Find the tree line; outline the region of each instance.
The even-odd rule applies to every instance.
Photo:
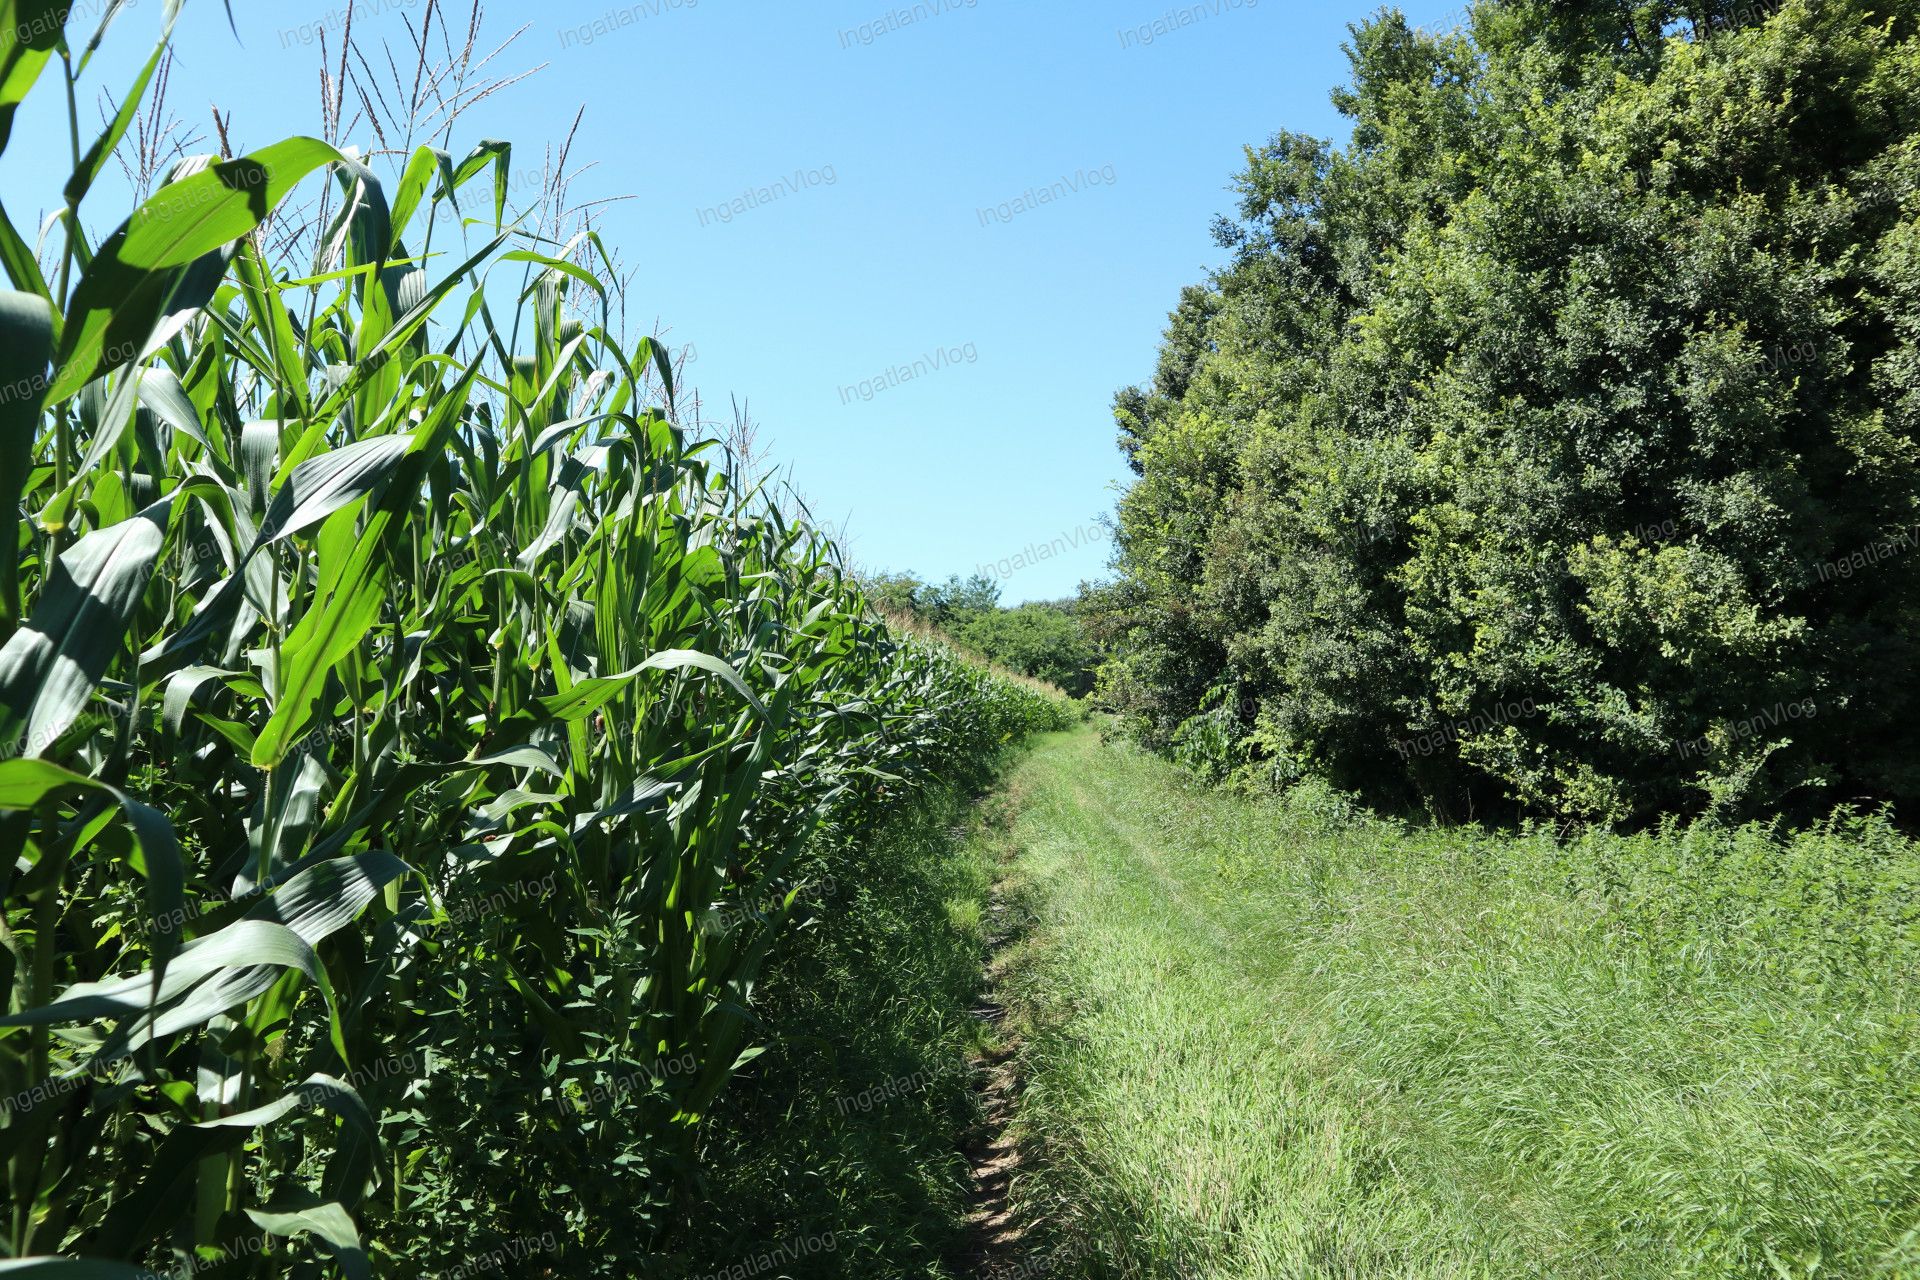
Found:
[[[1920,516],[1920,6],[1910,0],[1681,5],[1655,0],[1479,0],[1458,31],[1421,32],[1392,10],[1350,30],[1351,81],[1332,94],[1354,131],[1346,147],[1285,131],[1246,151],[1233,210],[1212,228],[1225,264],[1179,296],[1150,381],[1116,396],[1119,442],[1137,478],[1118,506],[1115,579],[1088,592],[1083,617],[1108,656],[1098,692],[1145,742],[1275,786],[1315,775],[1376,800],[1446,815],[1552,815],[1632,825],[1674,813],[1740,816],[1916,798],[1916,594]]]

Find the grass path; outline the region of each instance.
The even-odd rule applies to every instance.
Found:
[[[1920,1225],[1920,1097],[1910,985],[1820,976],[1703,925],[1668,948],[1633,944],[1621,913],[1568,888],[1555,843],[1410,831],[1347,814],[1334,796],[1266,806],[1194,787],[1170,766],[1082,731],[1050,738],[1016,768],[1006,898],[1026,918],[1001,982],[1024,1085],[1012,1134],[1023,1155],[1013,1208],[1055,1250],[1050,1274],[1219,1277],[1803,1277],[1920,1275],[1913,1228]]]

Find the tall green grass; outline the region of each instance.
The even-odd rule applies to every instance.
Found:
[[[708,1132],[715,1177],[694,1233],[717,1263],[752,1261],[774,1242],[831,1240],[832,1248],[789,1260],[774,1273],[791,1277],[923,1277],[951,1275],[946,1264],[964,1253],[969,1169],[958,1139],[979,1123],[970,1055],[981,1047],[984,1024],[973,1015],[981,987],[986,923],[983,909],[993,872],[992,849],[965,791],[942,788],[904,811],[879,837],[830,852],[836,871],[828,910],[778,945],[766,968],[758,1011],[769,1029],[769,1051],[752,1064],[719,1108]]]
[[[415,148],[388,174],[318,138],[291,138],[236,159],[186,159],[108,237],[92,244],[79,210],[148,87],[158,49],[107,130],[75,159],[46,259],[0,209],[0,526],[15,552],[0,558],[0,1099],[7,1183],[0,1272],[127,1277],[138,1266],[223,1276],[414,1275],[502,1265],[530,1274],[652,1275],[700,1186],[700,1132],[719,1095],[758,1050],[752,1000],[763,962],[809,891],[807,851],[825,832],[864,834],[954,762],[980,759],[1062,712],[1047,699],[890,636],[851,585],[830,542],[727,474],[723,452],[675,424],[672,373],[658,342],[618,340],[612,254],[591,231],[559,243],[504,218],[510,147]],[[0,0],[0,145],[35,82],[78,77],[91,50],[46,0]],[[312,263],[271,256],[263,226],[320,183],[337,190]],[[446,244],[464,214],[474,243]]]
[[[1879,818],[1845,817],[1796,834],[1768,828],[1677,827],[1633,837],[1429,829],[1373,818],[1321,787],[1262,802],[1204,788],[1171,764],[1084,734],[1051,741],[1018,768],[1016,895],[1035,922],[1011,968],[1027,1083],[1018,1125],[1034,1157],[1019,1188],[1030,1216],[1055,1230],[1064,1275],[1179,1277],[1601,1277],[1790,1280],[1920,1275],[1920,849]]]

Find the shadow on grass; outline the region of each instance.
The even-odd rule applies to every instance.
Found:
[[[809,925],[788,939],[768,965],[753,1004],[767,1052],[745,1068],[718,1105],[703,1141],[709,1191],[689,1226],[685,1254],[704,1261],[690,1275],[920,1277],[947,1274],[945,1260],[964,1254],[968,1167],[959,1145],[981,1120],[970,1064],[991,1033],[973,1014],[981,998],[987,898],[994,871],[990,841],[979,834],[978,804],[949,790],[914,801],[871,841],[832,850],[821,860],[836,889]]]

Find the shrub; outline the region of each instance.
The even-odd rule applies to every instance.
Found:
[[[1818,810],[1855,796],[1914,799],[1920,519],[1920,204],[1919,10],[1907,0],[1746,7],[1483,0],[1461,34],[1416,33],[1394,12],[1354,29],[1351,82],[1335,99],[1356,130],[1347,150],[1286,133],[1249,152],[1236,216],[1216,228],[1231,263],[1180,299],[1153,383],[1118,397],[1122,444],[1140,478],[1120,503],[1121,580],[1098,599],[1108,700],[1162,746],[1222,683],[1243,695],[1235,737],[1383,802],[1418,801],[1444,814],[1533,812],[1636,823],[1664,812]]]

